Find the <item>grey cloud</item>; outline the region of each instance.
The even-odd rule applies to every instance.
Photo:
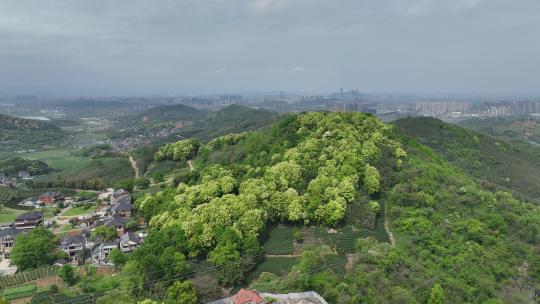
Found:
[[[38,7],[33,0],[0,1],[0,91],[17,92],[46,92],[62,94],[175,94],[199,89],[214,92],[240,89],[247,90],[283,90],[324,92],[340,87],[351,87],[374,92],[400,92],[515,93],[540,94],[537,71],[540,67],[540,43],[536,37],[540,34],[540,2],[533,0],[217,0],[43,0]]]

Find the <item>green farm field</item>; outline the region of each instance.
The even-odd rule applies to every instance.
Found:
[[[78,216],[80,215],[92,213],[97,208],[95,205],[91,204],[87,204],[85,205],[84,205],[67,209],[62,215],[65,216]]]
[[[22,214],[25,210],[20,210],[4,207],[3,206],[0,210],[0,224],[8,224],[13,222],[18,215]]]
[[[91,162],[91,158],[73,156],[69,150],[49,150],[47,151],[42,151],[24,154],[22,156],[29,159],[35,159],[40,160],[45,162],[52,168],[59,171],[66,173],[72,172],[87,165]]]

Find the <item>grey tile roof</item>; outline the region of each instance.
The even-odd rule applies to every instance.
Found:
[[[17,235],[21,232],[20,230],[13,227],[6,227],[8,228],[4,228],[0,229],[0,238],[4,238],[9,236],[13,237]]]
[[[138,244],[140,243],[140,240],[136,233],[131,232],[127,232],[123,234],[120,240],[120,245],[126,244],[126,243],[130,242],[130,241],[135,243]]]
[[[68,246],[73,244],[77,245],[80,244],[84,244],[86,240],[85,236],[81,235],[76,235],[74,236],[68,236],[61,239],[61,242],[65,242]]]
[[[128,219],[120,217],[112,217],[102,224],[108,227],[125,227],[128,221]]]
[[[130,202],[130,198],[129,200],[123,199],[128,197],[125,197],[123,198],[111,207],[112,211],[115,212],[127,211],[131,211],[132,207],[131,203]]]
[[[32,212],[27,212],[20,215],[15,219],[18,220],[37,220],[41,218],[43,218],[43,214],[40,212],[34,211],[30,211]]]

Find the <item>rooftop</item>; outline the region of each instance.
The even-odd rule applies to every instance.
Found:
[[[36,220],[41,219],[43,218],[43,214],[40,212],[34,211],[30,211],[32,212],[27,212],[20,215],[16,218],[16,221],[23,220]]]

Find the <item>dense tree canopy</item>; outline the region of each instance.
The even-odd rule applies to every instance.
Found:
[[[11,252],[11,262],[18,266],[19,270],[23,270],[31,268],[36,268],[45,265],[51,264],[57,257],[59,253],[56,249],[56,238],[54,234],[45,228],[40,227],[29,231],[28,233],[17,235],[15,246]]]
[[[185,139],[187,140],[182,140],[175,143],[165,145],[160,148],[156,153],[154,157],[157,160],[166,160],[164,159],[179,161],[185,161],[194,157],[197,153],[200,146],[199,142],[193,139]]]
[[[152,282],[173,278],[189,270],[188,259],[208,259],[216,268],[216,278],[221,285],[230,286],[243,281],[246,273],[259,261],[262,251],[259,243],[267,226],[273,223],[280,223],[334,226],[342,224],[351,206],[360,206],[370,214],[388,216],[388,225],[396,239],[396,246],[364,238],[357,242],[357,253],[347,261],[337,260],[335,254],[324,248],[304,251],[297,266],[288,274],[281,277],[265,274],[255,282],[255,288],[271,291],[317,290],[331,303],[421,303],[447,301],[454,303],[477,303],[498,301],[526,304],[540,278],[540,260],[534,252],[540,237],[540,216],[538,207],[517,200],[509,193],[488,191],[480,184],[443,160],[428,148],[399,133],[370,115],[357,113],[306,113],[284,117],[279,124],[263,131],[244,134],[238,138],[222,138],[199,148],[192,176],[175,186],[137,200],[137,212],[147,220],[151,232],[140,249],[132,253],[124,268],[125,285],[140,300],[148,291],[165,287]],[[341,265],[347,262],[346,271],[338,266],[323,268],[323,264]],[[179,151],[193,151],[183,142]],[[174,158],[174,149],[172,145],[166,154]],[[182,162],[194,155],[176,157]]]
[[[406,153],[392,153],[403,151],[398,144],[387,137],[388,127],[371,115],[347,113],[308,113],[288,118],[267,131],[224,136],[200,148],[200,161],[207,162],[197,182],[188,184],[181,183],[174,189],[167,189],[154,195],[148,195],[136,202],[139,213],[148,220],[154,233],[172,230],[183,236],[181,252],[189,257],[207,257],[220,268],[219,281],[226,286],[242,280],[244,272],[254,265],[260,253],[258,238],[268,222],[280,222],[321,223],[327,225],[335,225],[343,221],[348,204],[356,200],[359,193],[374,194],[380,191],[380,177],[377,166],[392,170]],[[193,156],[199,147],[194,141],[185,140],[162,147],[156,155],[156,159],[172,159],[182,161]],[[250,147],[237,161],[227,164],[216,164],[221,151],[231,149],[236,150]],[[276,134],[287,136],[290,140],[274,142]]]

